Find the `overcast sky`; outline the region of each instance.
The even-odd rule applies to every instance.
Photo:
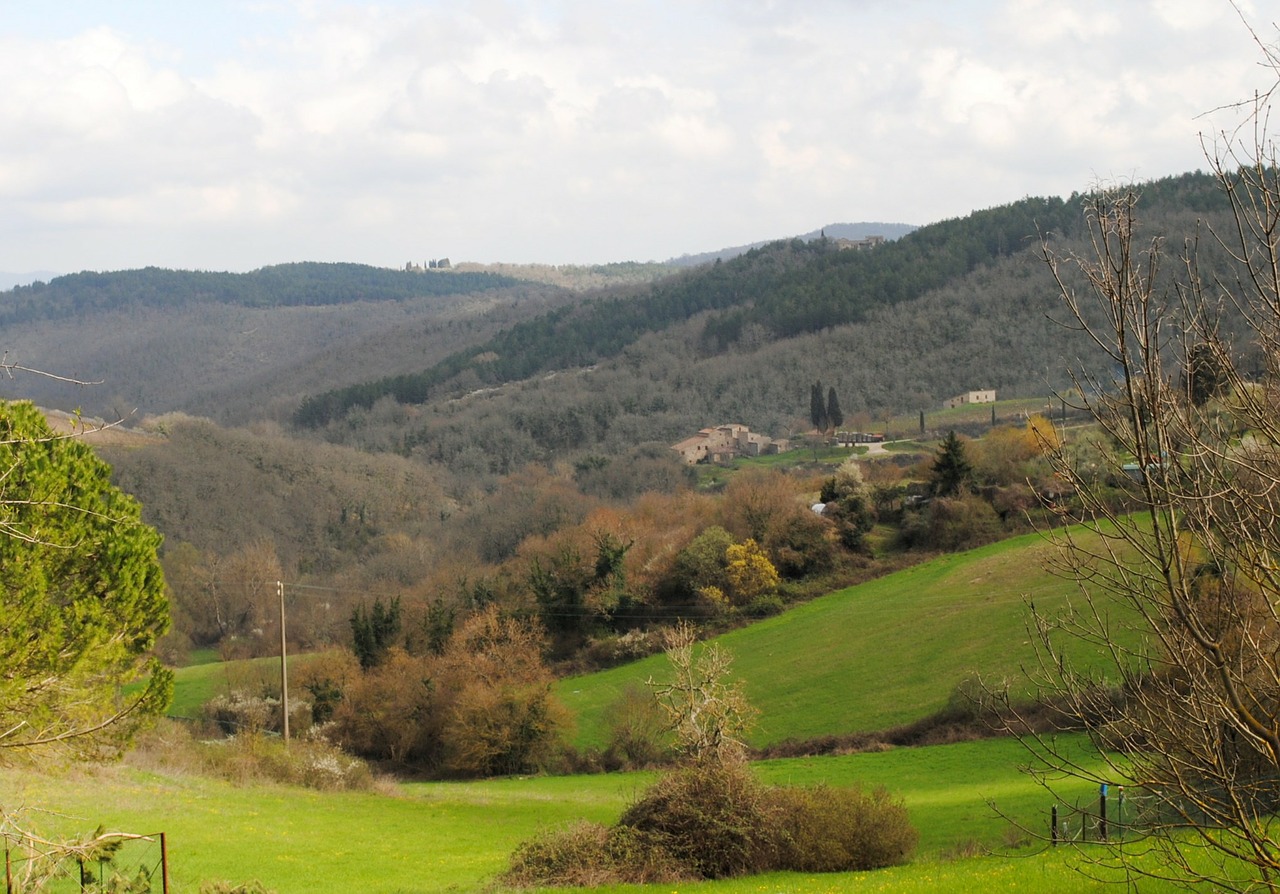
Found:
[[[146,266],[239,271],[292,260],[355,261],[391,267],[433,259],[561,263],[655,260],[789,235],[844,221],[931,222],[1033,195],[1066,195],[1103,181],[1146,179],[1205,168],[1199,135],[1225,125],[1204,113],[1270,85],[1249,32],[1227,0],[697,0],[527,0],[340,2],[336,0],[204,0],[0,0],[0,270],[69,272]],[[1276,30],[1255,4],[1240,7],[1261,38],[1274,42]]]

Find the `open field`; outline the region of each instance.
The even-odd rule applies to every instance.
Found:
[[[842,733],[876,730],[914,721],[944,706],[958,685],[973,674],[1014,681],[1014,688],[1027,685],[1020,669],[1035,659],[1025,626],[1028,616],[1027,600],[1033,600],[1041,613],[1062,610],[1074,586],[1043,568],[1054,547],[1038,535],[1026,535],[960,554],[949,555],[815,600],[715,640],[735,655],[734,673],[744,681],[749,699],[762,713],[750,740],[756,745]],[[600,746],[607,740],[604,712],[625,690],[666,673],[665,658],[660,655],[600,673],[560,681],[557,693],[578,718],[577,744]]]
[[[38,804],[58,816],[42,816],[42,824],[66,832],[92,830],[98,823],[128,831],[167,834],[174,892],[195,892],[202,879],[258,880],[279,892],[423,894],[482,890],[503,867],[516,844],[540,829],[579,819],[612,822],[653,776],[649,774],[506,779],[469,783],[404,783],[376,793],[326,793],[276,786],[240,786],[125,765],[53,776],[9,769],[0,771],[0,782],[11,803]],[[1016,741],[990,741],[839,757],[764,762],[755,766],[763,780],[780,784],[885,785],[902,796],[921,835],[920,853],[912,866],[866,874],[774,875],[735,881],[678,886],[680,891],[747,892],[912,891],[942,885],[948,890],[1105,891],[1076,875],[1065,865],[1066,849],[1044,854],[1040,844],[1024,844],[1007,856],[946,860],[943,854],[970,843],[1003,850],[1022,837],[996,809],[1036,829],[1044,826],[1049,805],[1045,794],[1015,767],[1027,757]],[[620,889],[671,893],[671,885]]]
[[[190,665],[176,669],[174,699],[167,714],[171,717],[195,719],[200,716],[202,706],[215,696],[227,694],[235,688],[258,694],[268,690],[279,694],[280,660],[276,656],[225,662],[213,661]],[[288,665],[292,681],[294,673],[319,656],[310,652],[289,656]]]

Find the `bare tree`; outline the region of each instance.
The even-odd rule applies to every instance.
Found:
[[[660,683],[650,678],[647,683],[667,716],[669,729],[675,734],[676,749],[693,764],[733,764],[744,760],[746,754],[745,733],[754,721],[756,713],[743,694],[740,682],[732,683],[727,679],[732,663],[732,655],[715,644],[706,645],[699,653],[695,648],[696,634],[692,625],[682,623],[668,630],[665,635],[666,655],[671,664],[673,675],[670,681]]]
[[[1063,256],[1046,240],[1045,254],[1073,320],[1102,352],[1115,379],[1079,374],[1076,391],[1096,423],[1091,449],[1111,459],[1107,475],[1083,474],[1072,456],[1080,440],[1054,450],[1055,472],[1075,486],[1090,532],[1061,534],[1061,569],[1080,589],[1069,615],[1033,615],[1045,700],[1060,707],[1065,719],[1088,730],[1104,757],[1105,769],[1087,768],[1049,736],[1029,739],[1047,765],[1079,786],[1080,780],[1125,785],[1129,809],[1111,819],[1110,837],[1130,846],[1089,851],[1094,859],[1113,859],[1129,872],[1230,890],[1280,889],[1280,555],[1280,171],[1269,126],[1270,91],[1242,108],[1244,122],[1208,143],[1208,155],[1231,209],[1231,225],[1191,239],[1177,252],[1143,233],[1139,195],[1131,188],[1100,192],[1087,200],[1088,251]],[[1270,74],[1280,82],[1280,59],[1259,41]]]

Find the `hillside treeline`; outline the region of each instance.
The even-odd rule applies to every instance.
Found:
[[[640,447],[623,456],[554,466],[528,462],[490,487],[458,492],[441,468],[393,455],[372,456],[352,449],[289,439],[277,429],[225,430],[205,420],[170,415],[150,423],[157,435],[140,446],[103,448],[118,483],[141,499],[146,520],[166,534],[163,557],[175,607],[174,655],[191,646],[215,646],[227,654],[269,654],[278,648],[276,582],[287,582],[291,637],[301,649],[351,642],[354,611],[402,600],[412,621],[396,644],[413,652],[444,643],[455,624],[487,605],[538,623],[550,637],[553,657],[561,661],[607,664],[653,649],[656,630],[679,619],[715,624],[777,612],[786,604],[891,568],[918,552],[975,545],[1023,528],[1027,515],[1043,510],[1043,494],[1027,480],[1050,485],[1040,458],[1047,434],[1016,422],[969,444],[972,471],[963,488],[915,506],[907,497],[930,493],[934,458],[929,451],[840,466],[809,462],[798,450],[787,467],[726,475],[723,487],[697,490],[691,473],[667,447]],[[809,507],[819,498],[829,507],[821,516]]]
[[[108,273],[84,272],[67,275],[0,293],[0,326],[117,310],[150,307],[178,308],[206,304],[229,304],[246,307],[321,306],[364,301],[400,301],[415,297],[465,294],[511,286],[516,280],[492,272],[410,272],[350,263],[310,263],[279,264],[244,273],[173,270],[153,267]]]
[[[927,226],[874,250],[840,251],[830,239],[782,241],[639,290],[604,296],[518,324],[482,344],[454,354],[431,367],[316,394],[303,401],[294,418],[300,426],[320,427],[357,408],[367,409],[382,397],[415,404],[462,393],[476,385],[490,387],[553,371],[587,367],[615,358],[649,334],[667,332],[700,317],[698,336],[690,359],[747,351],[762,342],[775,342],[870,320],[876,311],[902,306],[961,283],[976,272],[1014,256],[1039,253],[1043,239],[1067,244],[1083,230],[1080,196],[1068,200],[1033,198]],[[1176,215],[1225,212],[1226,202],[1213,179],[1205,175],[1185,175],[1144,185],[1143,209],[1157,232]]]

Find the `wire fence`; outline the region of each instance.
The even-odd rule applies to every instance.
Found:
[[[97,832],[91,839],[60,844],[48,842],[30,836],[5,833],[4,838],[5,894],[27,894],[34,891],[43,894],[168,894],[167,850],[164,833],[146,835]]]
[[[1158,830],[1185,827],[1188,823],[1209,822],[1209,818],[1197,816],[1196,801],[1171,796],[1160,791],[1146,788],[1102,785],[1097,798],[1081,798],[1071,804],[1054,804],[1050,813],[1050,841],[1054,844],[1084,842],[1120,842],[1140,838]],[[1261,815],[1275,810],[1277,804],[1273,797]]]

